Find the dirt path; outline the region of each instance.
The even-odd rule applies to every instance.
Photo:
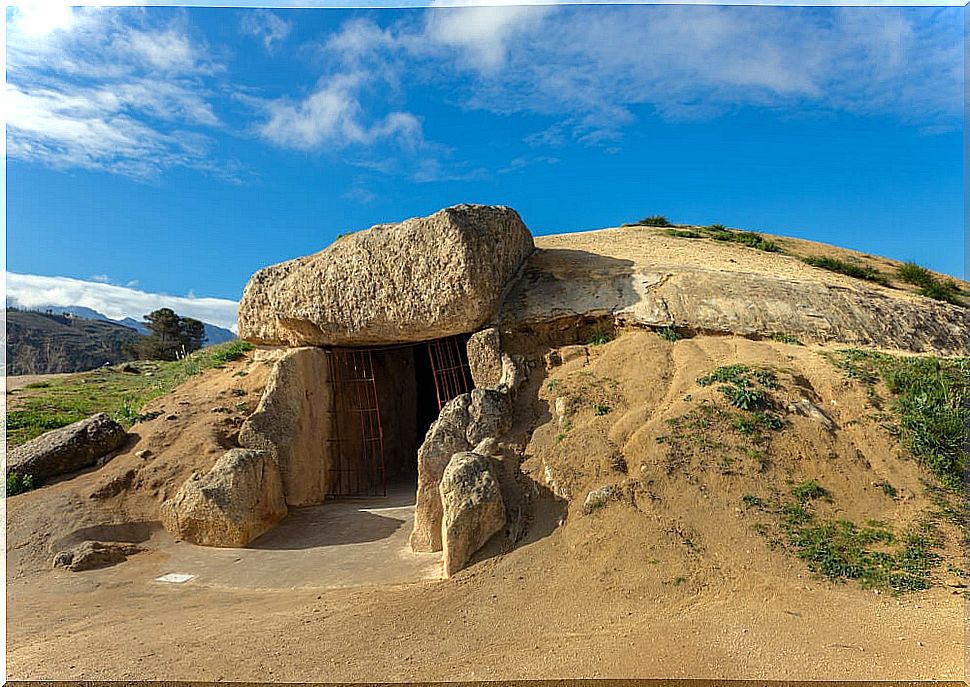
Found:
[[[6,376],[6,388],[8,392],[22,389],[28,385],[40,383],[58,379],[67,378],[76,373],[57,373],[55,374],[21,375]]]

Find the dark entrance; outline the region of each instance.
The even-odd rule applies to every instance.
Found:
[[[332,394],[330,431],[327,439],[331,466],[329,498],[386,495],[388,483],[417,482],[417,451],[444,404],[473,387],[466,352],[467,335],[458,335],[415,345],[376,348],[334,349],[327,350]]]

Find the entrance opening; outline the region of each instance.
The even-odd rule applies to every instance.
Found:
[[[327,351],[332,395],[329,430],[327,439],[330,458],[329,498],[388,495],[388,487],[415,486],[417,481],[417,451],[444,404],[473,387],[466,351],[468,335],[458,335],[419,344],[379,348],[331,349]]]

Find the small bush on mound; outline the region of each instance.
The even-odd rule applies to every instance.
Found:
[[[766,252],[781,252],[780,246],[774,242],[766,239],[758,233],[747,231],[738,231],[726,229],[719,225],[713,225],[706,230],[708,236],[714,240],[718,241],[735,243],[743,245]]]
[[[830,355],[829,359],[849,376],[871,387],[881,379],[893,396],[892,407],[903,444],[918,461],[948,488],[959,489],[968,466],[968,457],[965,445],[965,429],[970,421],[970,358],[941,359],[929,356],[901,357],[869,351],[846,349]]]
[[[29,474],[24,475],[14,472],[7,475],[6,482],[6,496],[12,496],[32,490],[38,486],[35,482],[33,476]]]
[[[654,215],[643,218],[635,224],[642,226],[665,227],[670,227],[674,226],[664,215]]]
[[[589,344],[594,345],[603,345],[612,341],[614,337],[612,333],[607,330],[597,330],[592,333],[589,340]]]
[[[876,269],[866,266],[861,266],[837,259],[823,256],[804,257],[802,261],[809,265],[855,278],[880,284],[887,287],[892,284],[887,277]]]
[[[925,268],[913,262],[909,262],[897,268],[897,275],[900,280],[919,287],[919,293],[923,296],[957,305],[965,305],[960,297],[960,289],[952,282],[940,280],[931,272]]]
[[[674,342],[682,339],[685,337],[677,331],[674,327],[666,326],[655,330],[660,337],[668,341]]]

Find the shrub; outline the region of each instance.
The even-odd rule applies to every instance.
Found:
[[[642,226],[665,227],[670,227],[674,226],[664,215],[654,215],[643,218],[636,223]]]
[[[33,476],[29,474],[24,475],[14,472],[7,475],[6,482],[6,496],[12,496],[32,490],[37,486]]]
[[[609,342],[614,338],[612,333],[607,330],[597,330],[592,333],[589,340],[589,344],[594,345],[603,345]]]
[[[719,241],[736,243],[767,252],[780,252],[781,248],[775,243],[754,232],[746,231],[737,231],[724,229],[716,230],[709,228],[708,235],[713,239]]]
[[[660,337],[668,341],[674,342],[685,338],[673,327],[667,326],[655,330]]]
[[[685,229],[669,229],[664,232],[669,236],[692,239],[697,239],[704,238],[703,234],[693,230]]]
[[[908,262],[897,269],[897,275],[900,280],[919,287],[919,293],[923,296],[957,305],[964,305],[959,296],[961,292],[956,285],[948,281],[942,281],[927,269],[913,262]]]
[[[806,264],[823,269],[855,278],[872,282],[885,286],[890,286],[890,281],[885,275],[872,267],[856,265],[842,260],[823,256],[813,256],[802,259]]]
[[[830,496],[828,491],[821,486],[816,480],[808,480],[793,486],[791,490],[792,495],[801,503]]]

